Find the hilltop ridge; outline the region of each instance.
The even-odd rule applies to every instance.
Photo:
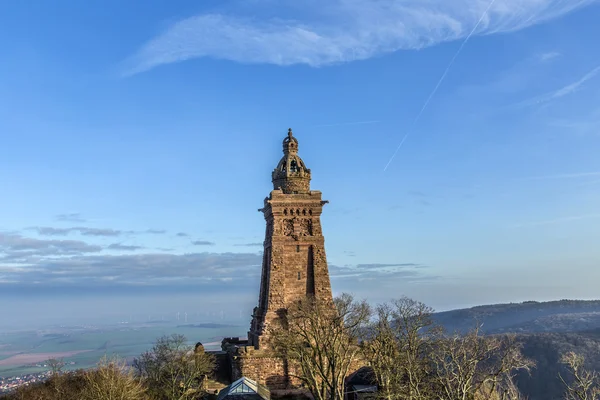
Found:
[[[493,304],[477,306],[470,308],[439,312],[434,314],[434,320],[449,331],[465,332],[474,327],[477,323],[482,324],[482,331],[487,334],[508,333],[574,332],[600,329],[600,300],[572,300],[565,299],[545,302],[529,301],[518,303]]]

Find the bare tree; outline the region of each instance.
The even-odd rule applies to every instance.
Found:
[[[53,358],[46,360],[49,370],[51,379],[50,381],[50,385],[57,397],[61,397],[65,395],[65,386],[66,378],[63,374],[63,370],[65,363],[62,358]]]
[[[561,362],[566,365],[571,375],[572,383],[568,384],[563,377],[559,374],[560,379],[566,387],[566,400],[596,400],[600,399],[600,375],[595,371],[589,371],[584,366],[584,357],[573,352],[568,352],[561,357]]]
[[[434,370],[435,382],[439,400],[516,400],[519,395],[513,381],[514,372],[521,369],[529,371],[534,365],[532,361],[524,357],[521,352],[521,345],[516,341],[515,337],[510,335],[485,337],[480,336],[478,327],[464,336],[456,334],[440,341],[432,355]]]
[[[316,400],[342,400],[344,393],[344,382],[351,368],[361,357],[358,339],[370,316],[370,308],[365,301],[356,302],[351,295],[343,294],[330,303],[308,298],[289,308],[283,320],[282,326],[272,326],[273,344],[283,358],[296,366],[295,376],[303,382]]]
[[[127,367],[125,361],[115,357],[110,358],[105,356],[97,363],[97,368],[86,372],[84,377],[86,384],[84,394],[84,400],[140,400],[147,399],[145,387],[141,380],[136,377],[133,370]]]
[[[46,361],[46,365],[47,364],[51,374],[53,376],[59,375],[62,371],[65,365],[65,361],[61,358],[57,359],[55,358],[51,358]]]
[[[174,334],[170,336],[163,336],[157,340],[152,349],[142,354],[139,358],[134,360],[133,365],[139,375],[146,383],[151,394],[157,397],[172,400],[179,400],[192,399],[204,393],[204,386],[206,378],[213,372],[215,363],[213,356],[203,352],[194,352],[193,347],[186,344],[186,338],[182,335]]]
[[[427,356],[441,330],[434,325],[431,316],[433,309],[422,303],[403,296],[389,304],[380,305],[377,309],[377,318],[372,325],[369,337],[364,346],[365,354],[372,367],[380,387],[380,396],[388,400],[398,399],[419,400],[430,398],[430,386],[428,382],[430,367]]]
[[[391,308],[387,305],[381,305],[377,307],[377,319],[373,324],[370,331],[367,334],[367,340],[363,344],[363,350],[365,357],[370,363],[380,388],[380,397],[387,400],[402,399],[402,384],[403,376],[399,362],[400,356],[400,350],[396,334],[393,325]]]

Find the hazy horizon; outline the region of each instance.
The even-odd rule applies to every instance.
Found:
[[[69,296],[59,300],[54,298],[51,304],[40,303],[40,299],[24,299],[13,297],[10,310],[0,311],[0,334],[8,332],[45,330],[62,326],[68,327],[87,326],[100,328],[122,324],[140,325],[160,323],[164,326],[177,326],[212,323],[239,327],[243,333],[249,329],[254,302],[250,299],[218,303],[210,307],[202,306],[206,299],[191,295],[182,296],[178,299],[167,303],[157,302],[155,297],[137,296],[132,294],[128,296],[119,296],[108,301],[103,297],[87,297],[83,303],[79,297],[76,302]],[[435,312],[441,312],[486,305],[513,303],[521,303],[525,301],[595,300],[599,298],[527,298],[515,300],[505,300],[486,303],[460,304],[454,307],[433,307]],[[100,311],[89,311],[87,307],[97,305],[100,301],[107,307]],[[375,302],[369,301],[374,305],[394,299],[390,298]],[[154,300],[152,308],[147,307],[147,302]],[[189,314],[186,322],[184,313]],[[177,321],[177,312],[181,318]],[[4,300],[11,300],[5,296]]]

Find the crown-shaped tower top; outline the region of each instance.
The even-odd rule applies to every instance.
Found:
[[[288,135],[283,141],[283,151],[284,155],[273,172],[272,175],[272,180],[275,190],[280,189],[287,194],[309,193],[310,189],[311,171],[307,168],[302,160],[298,155],[298,141],[293,135],[291,127],[288,131]]]
[[[288,135],[283,141],[283,151],[286,155],[290,153],[296,154],[298,151],[298,141],[293,135],[292,129],[290,127],[288,130]]]

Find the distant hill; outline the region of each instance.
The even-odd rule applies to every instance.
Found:
[[[503,333],[574,332],[587,330],[600,329],[600,300],[587,301],[579,300],[562,300],[558,301],[544,302],[527,301],[529,302],[478,306],[473,308],[434,313],[434,320],[451,332],[456,331],[465,332],[473,328],[478,322],[483,324],[482,329],[486,334]]]
[[[465,332],[471,329],[478,323],[483,324],[482,329],[485,334],[495,334],[516,333],[523,344],[523,353],[535,361],[537,365],[530,375],[526,374],[518,374],[517,381],[520,390],[531,400],[556,400],[563,399],[564,388],[558,378],[559,373],[568,378],[565,368],[559,362],[561,355],[569,351],[574,351],[585,356],[587,368],[600,371],[600,301],[561,300],[549,302],[528,302],[479,306],[467,309],[454,310],[434,314],[434,320],[451,332]]]

